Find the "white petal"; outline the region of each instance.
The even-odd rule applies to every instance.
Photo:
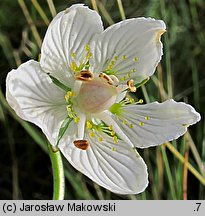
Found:
[[[122,81],[123,76],[127,79],[133,78],[137,83],[152,75],[161,58],[162,54],[162,44],[160,41],[160,37],[163,31],[164,32],[166,27],[163,21],[149,18],[137,18],[133,19],[129,19],[118,23],[109,27],[97,38],[96,45],[93,52],[94,56],[90,63],[92,65],[92,71],[96,72],[100,72],[105,70],[112,60],[113,61],[115,56],[119,57],[116,61],[112,70],[116,71],[115,75]],[[134,61],[135,56],[139,61]],[[127,58],[123,61],[123,55]],[[132,72],[132,69],[136,70],[136,72]]]
[[[170,140],[176,139],[184,134],[187,130],[187,126],[194,124],[200,120],[200,115],[195,111],[193,107],[189,105],[182,102],[178,102],[178,103],[171,99],[165,102],[161,103],[156,102],[144,105],[128,105],[122,108],[124,112],[122,113],[123,119],[120,120],[117,116],[112,115],[113,118],[123,131],[126,135],[136,147],[145,148],[151,146],[159,145],[167,141],[172,141]],[[122,122],[124,119],[127,123],[126,124]]]
[[[51,82],[49,77],[42,70],[39,63],[32,60],[23,64],[17,69],[10,72],[7,77],[6,84],[6,96],[7,100],[10,105],[20,117],[35,124],[40,127],[45,134],[52,145],[56,145],[56,139],[62,120],[66,118],[67,114],[66,109],[66,104],[64,98],[64,92],[63,92]]]
[[[51,73],[55,77],[65,84],[72,85],[73,81],[72,78],[72,74],[69,66],[72,61],[76,60],[77,63],[82,57],[82,54],[85,50],[85,45],[90,43],[90,41],[96,33],[100,33],[103,29],[101,19],[99,15],[94,11],[80,4],[72,6],[64,11],[59,13],[53,20],[49,26],[44,39],[43,43],[40,63],[43,69],[47,72]],[[76,54],[76,56],[74,60],[71,56],[72,52]]]
[[[61,142],[59,146],[61,151],[70,163],[78,170],[87,176],[95,182],[105,188],[115,193],[122,194],[135,194],[144,191],[148,184],[148,178],[147,169],[146,165],[142,159],[136,151],[124,142],[120,141],[118,144],[114,144],[111,138],[104,134],[95,133],[95,137],[91,139],[87,133],[85,139],[89,141],[90,147],[86,150],[81,150],[74,146],[72,142],[69,143]],[[103,141],[99,142],[98,139],[99,136],[103,138]],[[72,132],[70,134],[72,137]]]

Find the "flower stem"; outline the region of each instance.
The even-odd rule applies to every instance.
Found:
[[[64,199],[65,187],[65,180],[64,173],[63,164],[61,156],[61,154],[58,148],[53,146],[49,144],[48,145],[49,153],[52,165],[53,179],[53,200],[62,200]]]

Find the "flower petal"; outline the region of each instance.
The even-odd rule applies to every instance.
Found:
[[[176,139],[184,134],[187,130],[187,126],[194,124],[200,120],[200,115],[195,111],[193,107],[189,105],[182,102],[178,102],[178,103],[171,99],[162,103],[156,102],[144,105],[128,105],[123,107],[120,117],[112,115],[113,118],[120,127],[125,134],[131,141],[136,147],[143,148],[162,144],[167,141],[172,141],[170,140]]]
[[[155,69],[159,62],[161,58],[162,54],[162,44],[160,41],[160,35],[164,32],[166,27],[163,21],[149,18],[136,18],[134,19],[130,19],[123,21],[111,26],[104,31],[98,38],[95,45],[93,52],[94,58],[89,62],[92,66],[92,71],[97,72],[105,71],[111,66],[111,71],[113,71],[108,73],[116,75],[122,83],[125,83],[128,79],[133,78],[138,83],[150,76],[154,73]]]
[[[35,124],[40,127],[45,134],[52,145],[55,145],[61,123],[65,119],[67,115],[66,108],[66,104],[64,98],[64,92],[62,91],[53,84],[47,74],[44,73],[41,68],[39,63],[32,60],[23,64],[17,69],[10,72],[7,77],[6,84],[6,97],[9,104],[22,119],[29,121]]]
[[[147,169],[146,165],[143,160],[135,150],[124,142],[120,141],[115,145],[112,138],[107,135],[96,132],[94,137],[92,139],[86,132],[85,138],[88,142],[90,144],[87,150],[82,150],[74,146],[69,138],[69,143],[61,142],[59,146],[60,150],[71,164],[73,166],[78,170],[87,176],[95,182],[105,188],[115,193],[122,194],[135,194],[144,191],[148,184],[148,178]],[[69,132],[69,137],[73,136],[72,132]],[[73,132],[73,123],[70,128]],[[99,136],[102,141],[99,141]]]
[[[103,29],[101,19],[97,12],[93,11],[86,7],[81,4],[77,4],[72,6],[64,11],[59,13],[53,20],[49,26],[44,39],[43,43],[40,63],[43,69],[47,72],[51,73],[55,77],[65,84],[72,85],[72,75],[70,67],[71,62],[75,60],[77,63],[82,58],[82,54],[85,50],[85,45],[90,43],[91,38],[96,34],[101,32]],[[72,57],[72,53],[74,53],[76,57]]]

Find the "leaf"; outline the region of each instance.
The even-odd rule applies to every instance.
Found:
[[[68,118],[64,119],[64,121],[63,121],[59,130],[57,143],[56,145],[57,147],[59,143],[66,131],[69,125],[73,119],[74,118],[66,117]]]
[[[47,72],[48,75],[51,79],[54,84],[66,92],[71,91],[71,88],[70,88],[59,81],[59,80],[48,73]]]

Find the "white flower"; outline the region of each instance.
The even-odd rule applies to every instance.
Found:
[[[40,127],[52,145],[58,145],[61,151],[70,163],[78,170],[100,185],[116,193],[123,194],[135,194],[144,191],[148,184],[147,168],[143,160],[136,151],[135,147],[144,148],[158,145],[177,138],[185,133],[188,126],[193,124],[200,120],[200,116],[191,106],[184,103],[178,103],[173,100],[169,100],[163,103],[156,102],[140,106],[141,100],[135,103],[133,99],[124,99],[127,90],[135,92],[135,85],[149,78],[153,73],[162,56],[162,44],[159,38],[165,30],[165,25],[163,21],[149,18],[143,18],[129,19],[115,24],[104,30],[100,16],[94,11],[82,5],[77,4],[59,13],[51,23],[48,29],[42,46],[40,63],[32,60],[23,64],[17,69],[10,72],[7,77],[6,96],[10,105],[20,117],[35,124]]]

